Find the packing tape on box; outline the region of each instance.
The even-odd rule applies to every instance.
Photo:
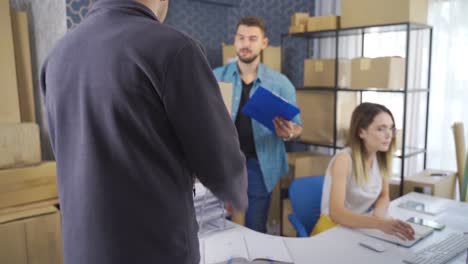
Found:
[[[321,61],[316,61],[314,67],[315,65],[315,72],[323,72],[324,68],[323,62]]]
[[[360,60],[360,70],[365,71],[366,71],[370,70],[371,66],[371,60],[372,59],[364,58]]]

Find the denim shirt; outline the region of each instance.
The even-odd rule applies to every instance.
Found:
[[[287,173],[288,169],[285,147],[283,140],[263,125],[252,119],[252,126],[253,134],[257,156],[263,175],[265,184],[268,191],[272,191],[280,177]],[[295,89],[291,82],[282,74],[269,68],[263,64],[259,64],[257,72],[257,77],[254,81],[253,86],[250,92],[250,98],[260,86],[279,95],[285,99],[291,104],[296,105],[296,98]],[[237,62],[232,62],[214,70],[214,75],[218,81],[229,82],[233,84],[233,92],[231,117],[234,123],[239,110],[242,88],[242,83],[239,71],[238,72]],[[299,125],[302,125],[299,114],[291,121]]]

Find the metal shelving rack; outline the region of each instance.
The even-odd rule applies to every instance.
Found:
[[[328,148],[333,150],[333,154],[342,147],[337,145],[337,101],[339,92],[354,92],[359,93],[361,103],[364,92],[394,93],[403,95],[403,101],[402,148],[397,151],[395,157],[401,159],[400,182],[400,195],[403,195],[405,166],[405,159],[418,155],[424,155],[423,162],[423,167],[426,168],[427,151],[427,139],[429,115],[430,78],[432,53],[432,35],[433,30],[431,26],[417,23],[400,23],[396,24],[372,25],[369,26],[331,30],[288,34],[282,34],[281,38],[282,58],[282,69],[285,70],[285,44],[288,39],[297,38],[301,38],[307,40],[307,53],[306,57],[310,58],[313,54],[312,45],[312,41],[318,39],[330,38],[335,39],[335,87],[302,87],[297,89],[316,91],[328,91],[334,93],[333,140],[333,144],[322,144],[315,142],[299,142],[302,144]],[[351,36],[361,36],[361,57],[364,57],[365,45],[365,35],[371,33],[384,33],[387,32],[406,32],[405,71],[405,84],[403,90],[378,89],[371,88],[355,89],[344,88],[338,87],[339,59],[339,45],[340,37]],[[411,33],[419,30],[427,30],[429,35],[428,60],[428,69],[427,87],[409,88],[409,73],[410,49]],[[424,136],[424,148],[406,147],[406,139],[407,117],[408,111],[407,107],[409,94],[426,94],[426,106]]]

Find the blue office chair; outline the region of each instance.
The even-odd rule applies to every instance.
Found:
[[[289,197],[292,205],[293,213],[288,215],[288,219],[295,229],[297,233],[297,237],[308,237],[320,217],[321,209],[321,205],[322,189],[324,180],[324,176],[311,176],[296,179],[289,185]]]

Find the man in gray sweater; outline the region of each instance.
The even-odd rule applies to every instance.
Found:
[[[198,229],[193,204],[192,187],[194,174],[217,196],[242,212],[247,206],[245,159],[240,149],[236,131],[223,102],[218,86],[199,43],[188,36],[162,23],[166,14],[169,0],[99,0],[93,6],[85,20],[60,40],[43,65],[41,81],[52,146],[57,162],[58,185],[61,208],[64,255],[64,264],[175,263],[180,264],[199,263]]]

